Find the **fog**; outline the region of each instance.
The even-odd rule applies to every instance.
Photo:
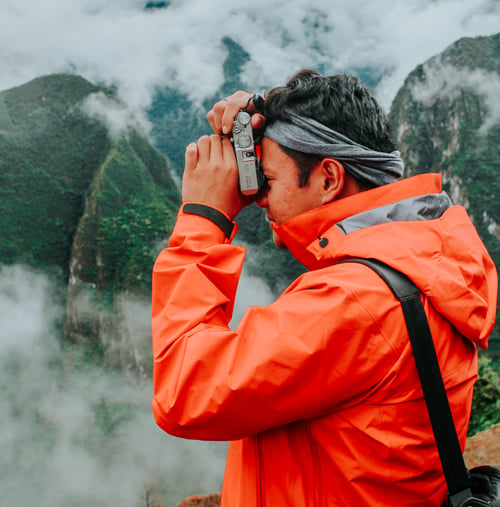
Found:
[[[79,360],[79,354],[61,348],[62,291],[49,274],[38,272],[25,266],[0,266],[0,448],[0,505],[7,507],[32,504],[42,507],[65,507],[89,505],[93,507],[143,507],[162,501],[165,506],[175,506],[181,499],[194,494],[206,494],[220,491],[224,467],[227,444],[183,440],[169,436],[156,426],[151,413],[152,385],[149,379],[140,383],[127,381],[124,375],[105,373],[100,369],[88,367]],[[260,280],[244,274],[238,292],[232,325],[236,325],[248,304],[268,304],[273,297],[268,287]],[[118,302],[140,318],[125,319],[121,332],[132,337],[146,334],[150,322],[143,317],[150,309],[122,295]]]
[[[107,97],[102,91],[88,95],[81,105],[81,110],[90,118],[98,120],[105,125],[111,138],[116,140],[121,133],[133,129],[147,130],[150,124],[144,120],[143,114],[135,115],[127,108],[126,104],[120,103]]]
[[[151,413],[150,405],[152,394],[151,382],[128,383],[122,375],[114,375],[76,363],[63,355],[58,341],[61,312],[57,288],[48,275],[35,272],[23,266],[2,266],[0,270],[0,433],[0,502],[1,506],[36,505],[42,507],[100,506],[141,507],[160,499],[167,506],[175,506],[182,498],[194,494],[220,491],[226,452],[226,443],[193,442],[170,437],[155,426]]]
[[[482,119],[483,121],[478,133],[485,133],[494,125],[500,122],[500,102],[498,98],[500,87],[500,77],[497,73],[479,69],[472,71],[457,68],[437,60],[425,65],[425,81],[416,83],[411,90],[414,99],[421,102],[429,108],[437,101],[446,98],[451,102],[456,99],[461,90],[472,90],[483,99],[486,113]]]

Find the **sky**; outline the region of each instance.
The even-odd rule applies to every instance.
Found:
[[[22,2],[0,1],[0,90],[20,85],[38,76],[56,72],[69,72],[79,74],[92,81],[115,86],[132,110],[139,113],[149,106],[154,89],[171,85],[183,90],[196,102],[215,93],[223,80],[223,63],[228,51],[221,41],[224,36],[231,37],[252,56],[244,67],[244,81],[252,91],[260,91],[280,83],[300,68],[311,67],[329,74],[371,68],[380,79],[375,92],[386,110],[407,75],[414,67],[443,50],[459,38],[492,34],[500,31],[500,1],[493,0],[325,0],[172,0],[166,9],[144,9],[147,0],[27,0]]]

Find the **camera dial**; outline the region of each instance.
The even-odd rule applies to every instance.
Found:
[[[251,118],[250,114],[245,111],[240,111],[238,114],[238,120],[241,125],[248,125],[248,122],[249,124]]]
[[[241,110],[234,120],[232,130],[232,141],[235,152],[239,175],[239,184],[242,194],[247,195],[255,195],[262,187],[263,181],[263,177],[258,157],[256,153],[253,134],[253,130],[251,126],[251,117],[248,112]]]
[[[238,137],[238,146],[242,148],[247,148],[251,146],[252,144],[252,139],[249,135],[245,134],[242,134],[242,135]]]

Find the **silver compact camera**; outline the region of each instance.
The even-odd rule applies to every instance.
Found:
[[[240,110],[233,123],[232,130],[232,141],[236,157],[239,173],[239,184],[242,195],[253,195],[259,192],[263,185],[264,180],[260,166],[260,162],[257,156],[250,114],[244,110]]]

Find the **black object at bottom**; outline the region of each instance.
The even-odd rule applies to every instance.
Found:
[[[500,466],[485,465],[473,468],[469,471],[470,481],[470,490],[460,492],[453,496],[449,495],[443,506],[464,507],[482,507],[486,506],[493,507],[500,507]]]

